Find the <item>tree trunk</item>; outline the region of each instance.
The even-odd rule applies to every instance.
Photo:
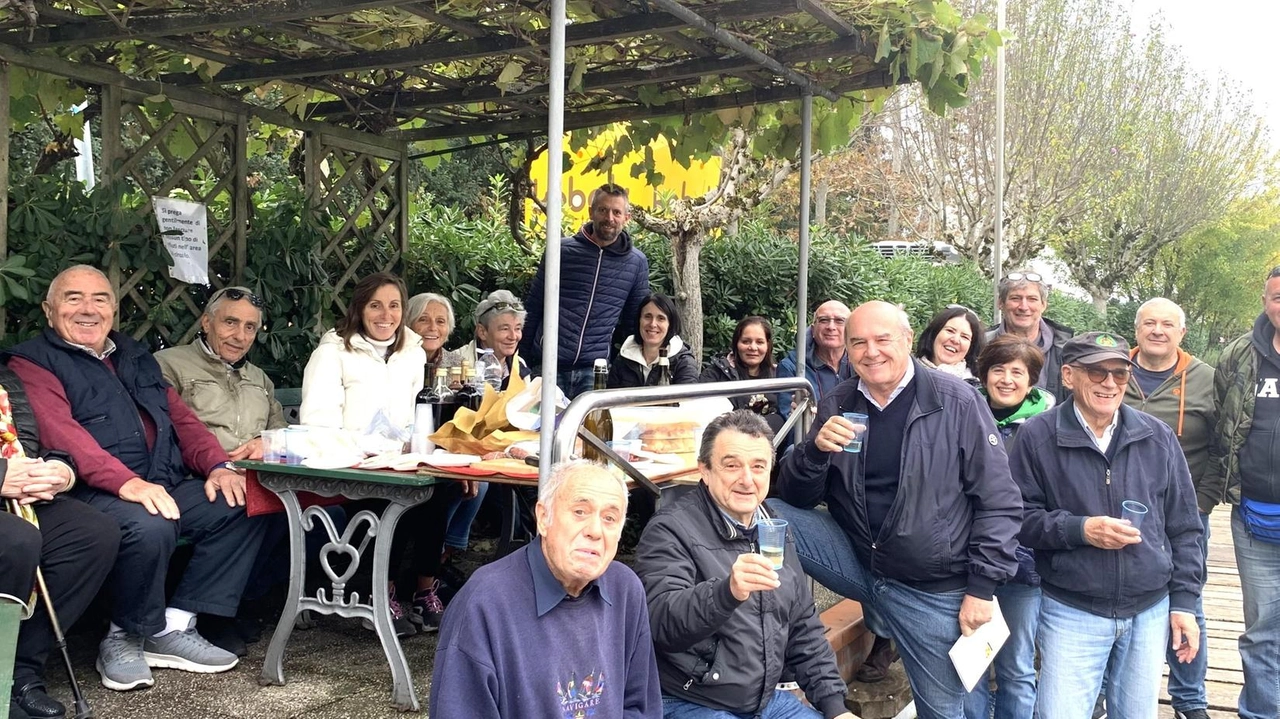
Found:
[[[681,338],[689,345],[700,365],[702,359],[703,337],[703,311],[700,274],[700,253],[706,238],[705,232],[698,228],[679,230],[671,235],[672,247],[672,278],[676,294],[675,300],[682,320]]]
[[[1094,309],[1099,315],[1101,317],[1105,318],[1107,314],[1109,297],[1106,295],[1100,295],[1095,293],[1091,293],[1092,299],[1092,304]]]

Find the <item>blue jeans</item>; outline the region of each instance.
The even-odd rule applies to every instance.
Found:
[[[1245,630],[1238,640],[1244,675],[1244,684],[1239,698],[1238,712],[1241,719],[1274,719],[1280,715],[1280,544],[1268,543],[1252,537],[1240,516],[1238,508],[1233,508],[1231,524],[1238,571],[1241,584]]]
[[[1184,664],[1179,662],[1173,649],[1167,649],[1166,661],[1169,667],[1168,688],[1172,708],[1184,712],[1194,709],[1207,709],[1208,705],[1205,683],[1208,660],[1206,623],[1203,608],[1203,597],[1199,597],[1196,604],[1196,618],[1200,633],[1200,647],[1192,662]],[[1204,532],[1202,548],[1205,562],[1207,562],[1208,544],[1210,536],[1209,523],[1209,515],[1201,513],[1200,517]],[[1207,582],[1207,568],[1202,564],[1202,572]]]
[[[1107,715],[1127,719],[1156,719],[1162,671],[1170,627],[1168,597],[1130,619],[1118,619],[1098,616],[1066,605],[1045,594],[1042,598],[1037,640],[1041,661],[1036,713],[1040,719],[1077,719],[1090,716],[1105,677]]]
[[[489,485],[487,482],[478,482],[477,496],[470,498],[457,497],[451,503],[446,513],[446,519],[448,526],[446,537],[444,542],[445,546],[457,550],[465,550],[468,546],[471,527],[487,493]]]
[[[1036,697],[1035,645],[1041,601],[1040,587],[1010,582],[998,588],[995,593],[1002,613],[1010,631],[1010,636],[993,661],[998,686],[994,694],[988,690],[987,682],[983,681],[969,694],[965,704],[965,719],[988,719],[991,715],[991,703],[994,698],[995,719],[1030,719],[1034,713]]]
[[[854,552],[851,541],[826,510],[800,510],[779,500],[766,500],[771,510],[791,523],[797,545],[797,552],[806,573],[833,591],[862,603],[864,612],[876,619],[875,626],[867,625],[876,633],[894,639],[902,657],[920,719],[954,719],[963,715],[967,694],[947,652],[960,636],[958,617],[965,590],[934,593],[921,591],[894,580],[874,575],[861,565]]]
[[[663,694],[662,698],[664,719],[754,719],[757,715],[748,713],[740,714],[706,707]],[[760,719],[821,719],[821,714],[803,703],[796,696],[789,692],[776,690],[774,696],[763,713],[758,715]]]

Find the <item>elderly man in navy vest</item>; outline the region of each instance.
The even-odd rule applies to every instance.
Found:
[[[150,668],[161,667],[204,673],[227,671],[236,665],[238,657],[209,643],[195,630],[196,613],[233,617],[262,539],[265,524],[244,514],[244,478],[235,472],[219,442],[165,381],[159,366],[143,344],[112,330],[117,301],[108,278],[94,267],[76,266],[61,272],[51,284],[43,307],[50,326],[40,335],[5,352],[10,367],[25,383],[44,445],[68,453],[79,465],[82,482],[73,493],[116,520],[123,532],[118,557],[108,582],[114,598],[111,627],[100,646],[97,666],[105,687],[122,691],[154,684]],[[194,544],[194,554],[167,607],[164,582],[170,558],[180,538]]]

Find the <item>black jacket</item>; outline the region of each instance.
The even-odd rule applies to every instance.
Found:
[[[655,386],[658,378],[656,363],[646,377],[644,365],[633,357],[628,347],[635,344],[634,338],[629,337],[620,352],[612,362],[608,378],[609,389]],[[699,364],[688,347],[681,342],[678,350],[668,358],[671,371],[671,385],[698,383]]]
[[[748,376],[732,363],[731,354],[721,354],[712,357],[703,370],[697,381],[703,383],[750,380],[754,378]],[[756,395],[744,395],[730,398],[733,409],[748,409]],[[778,412],[778,393],[772,393],[764,395],[772,404],[772,412]],[[753,379],[767,379],[775,376],[775,369],[771,366],[759,376]]]
[[[833,518],[850,537],[860,561],[875,575],[891,578],[926,591],[945,591],[967,588],[967,594],[989,600],[996,587],[1013,577],[1017,568],[1015,550],[1022,517],[1022,502],[991,414],[982,397],[963,381],[915,363],[916,395],[905,427],[898,491],[878,537],[871,537],[865,506],[862,453],[824,452],[814,446],[814,436],[831,415],[851,410],[859,379],[845,381],[821,400],[809,436],[783,461],[779,477],[780,498],[796,507],[809,508],[825,501]]]
[[[729,591],[729,569],[739,554],[757,551],[755,542],[731,524],[715,505],[705,484],[654,514],[637,545],[636,570],[646,589],[651,627],[663,693],[701,705],[735,713],[760,714],[768,704],[785,667],[792,668],[807,697],[828,719],[844,712],[845,688],[820,622],[792,538],[788,536],[784,565],[780,573],[781,587],[774,591],[753,593],[745,602],[738,602]]]
[[[1107,454],[1102,453],[1078,421],[1073,400],[1026,420],[1010,453],[1011,469],[1026,502],[1021,542],[1034,550],[1044,592],[1076,608],[1104,617],[1130,618],[1169,595],[1171,609],[1194,611],[1203,578],[1201,548],[1203,530],[1198,515],[1196,496],[1187,465],[1173,431],[1160,420],[1124,405]],[[1122,502],[1130,499],[1142,502],[1150,509],[1141,526],[1143,541],[1116,551],[1095,548],[1084,540],[1083,523],[1089,516],[1120,516]]]

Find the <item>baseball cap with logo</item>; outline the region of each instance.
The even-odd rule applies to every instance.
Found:
[[[1106,332],[1086,332],[1071,339],[1064,345],[1062,356],[1064,365],[1093,365],[1109,359],[1117,359],[1131,364],[1128,342],[1121,336]]]

